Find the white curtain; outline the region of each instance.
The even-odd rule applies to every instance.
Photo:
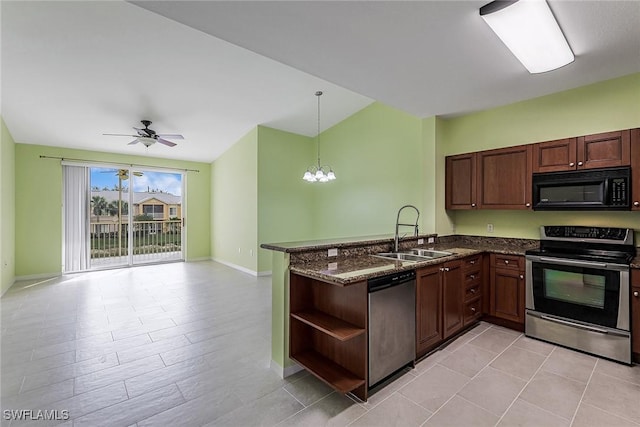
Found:
[[[90,262],[89,201],[89,189],[90,183],[88,167],[63,165],[63,199],[64,233],[64,259],[63,272],[69,272],[87,270],[90,266]]]

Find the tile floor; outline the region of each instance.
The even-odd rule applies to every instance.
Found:
[[[1,320],[1,389],[2,425],[125,426],[252,426],[257,425],[318,426],[640,426],[640,365],[632,368],[529,339],[516,332],[482,323],[372,395],[366,404],[336,393],[304,371],[283,380],[270,370],[270,278],[256,278],[213,262],[167,264],[71,275],[46,281],[17,282],[0,300]],[[30,410],[57,410],[59,419],[68,411],[69,420],[6,420],[7,410]]]

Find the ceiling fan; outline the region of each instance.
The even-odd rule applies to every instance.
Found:
[[[134,127],[132,128],[137,131],[137,135],[119,134],[114,134],[106,133],[102,135],[111,136],[124,136],[137,138],[127,145],[132,145],[140,142],[147,147],[152,146],[156,141],[167,146],[172,147],[177,144],[167,139],[176,139],[181,140],[185,138],[179,134],[158,134],[153,130],[148,127],[152,122],[148,120],[141,120],[141,123],[146,127],[142,128],[138,128]]]

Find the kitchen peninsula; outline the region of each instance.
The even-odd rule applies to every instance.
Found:
[[[523,288],[524,251],[538,245],[538,240],[460,236],[444,236],[425,235],[401,239],[399,251],[418,248],[446,251],[452,255],[421,261],[409,261],[384,258],[375,255],[384,252],[389,252],[393,245],[393,236],[266,244],[260,247],[273,251],[272,288],[272,367],[285,377],[299,370],[296,362],[340,392],[350,392],[366,401],[369,386],[367,376],[367,329],[369,321],[367,310],[367,280],[404,271],[416,271],[416,359],[423,356],[446,340],[476,323],[483,313],[504,320],[506,326],[518,328],[519,313],[524,311]],[[423,295],[436,298],[440,304],[425,311]]]

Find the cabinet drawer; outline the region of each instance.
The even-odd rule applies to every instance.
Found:
[[[523,257],[515,255],[492,254],[493,261],[492,266],[496,267],[517,270],[523,269],[524,267]]]
[[[466,271],[470,271],[473,269],[477,269],[481,267],[481,255],[477,255],[477,256],[468,257],[463,260],[463,267]]]
[[[482,313],[482,308],[481,299],[482,298],[478,297],[465,303],[464,314],[464,324],[465,326],[479,319]]]
[[[475,298],[480,296],[481,294],[481,283],[477,282],[466,287],[465,292],[465,301],[468,301]]]
[[[478,269],[470,270],[465,272],[464,275],[464,283],[466,287],[468,287],[477,283],[479,284],[481,279],[481,273],[479,267]]]

